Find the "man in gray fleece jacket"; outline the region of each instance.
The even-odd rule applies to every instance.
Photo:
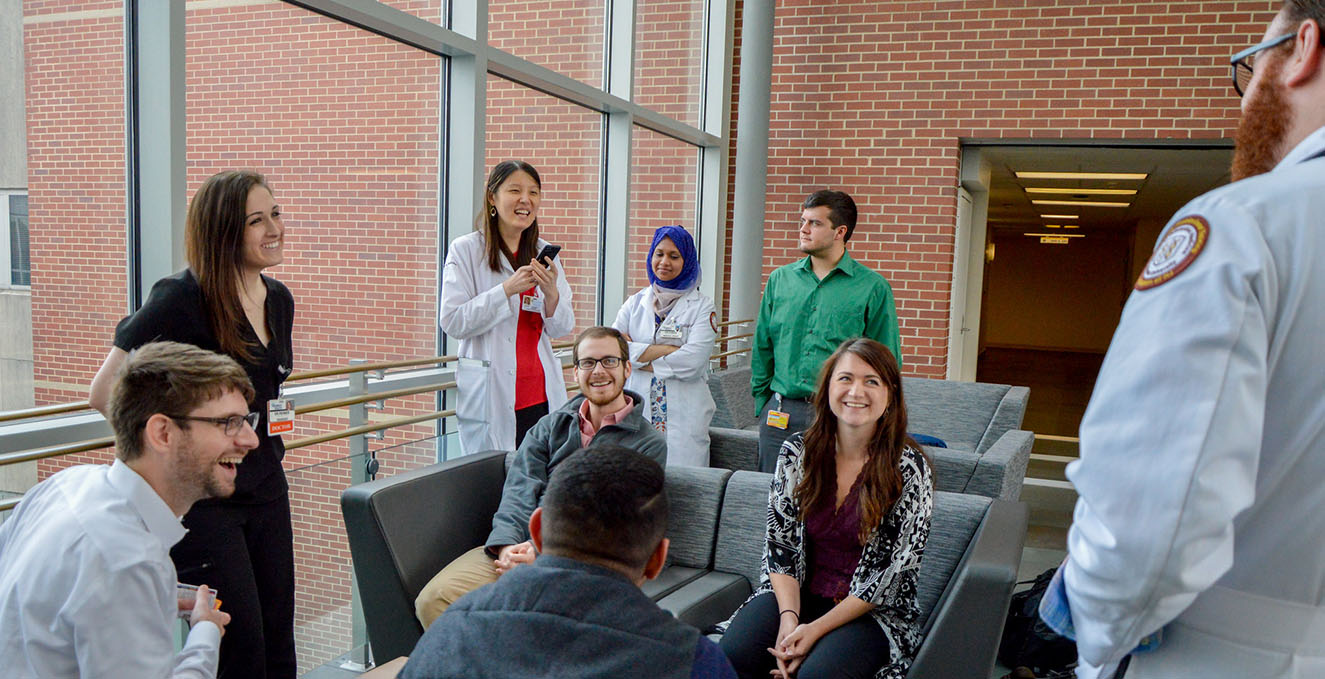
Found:
[[[526,435],[508,469],[499,507],[493,519],[493,528],[484,546],[473,548],[447,565],[423,588],[416,600],[416,614],[425,629],[459,597],[483,585],[496,581],[499,576],[523,564],[533,563],[536,553],[528,532],[528,520],[539,505],[552,470],[575,450],[610,444],[634,450],[665,466],[667,454],[665,437],[650,426],[639,413],[640,396],[623,388],[630,373],[627,342],[616,329],[596,325],[579,334],[572,351],[580,394],[539,421]]]

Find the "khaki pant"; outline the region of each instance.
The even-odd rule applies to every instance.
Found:
[[[484,547],[480,546],[461,555],[446,566],[428,582],[415,600],[416,616],[426,630],[452,603],[467,593],[482,586],[496,581],[498,577],[492,558],[486,554]]]

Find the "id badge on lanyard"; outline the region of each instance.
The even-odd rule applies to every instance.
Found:
[[[786,430],[789,425],[789,412],[781,411],[782,403],[782,395],[775,393],[776,405],[768,411],[766,422],[767,426],[779,429]]]

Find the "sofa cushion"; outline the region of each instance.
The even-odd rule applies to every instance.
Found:
[[[709,568],[713,562],[714,539],[724,487],[731,472],[725,469],[682,466],[669,466],[666,470],[666,488],[670,507],[667,534],[669,541],[668,564],[703,569]]]
[[[714,570],[742,575],[753,585],[760,581],[760,566],[765,544],[769,492],[773,475],[767,473],[738,471],[729,478],[723,502],[718,530],[714,563]]]
[[[741,429],[757,423],[753,396],[751,389],[751,368],[747,365],[741,365],[711,373],[708,380],[709,387],[715,403],[715,412],[711,422],[711,426]]]
[[[718,427],[710,427],[710,466],[734,470],[756,471],[758,467],[758,449],[759,431],[746,430]]]
[[[669,565],[664,568],[658,577],[644,582],[641,586],[641,590],[648,596],[655,601],[664,597],[708,572],[706,569],[696,568],[674,565]]]
[[[982,496],[936,491],[934,499],[934,513],[918,580],[918,601],[922,620],[927,620],[953,573],[966,551],[969,543],[985,514],[992,500]]]
[[[909,431],[935,436],[944,440],[949,448],[979,452],[978,447],[984,438],[1002,398],[1010,387],[1003,385],[903,377],[903,390],[907,407]]]

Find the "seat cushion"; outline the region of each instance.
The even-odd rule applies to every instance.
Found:
[[[951,448],[976,452],[984,437],[1009,386],[1005,385],[903,377],[903,390],[907,408],[909,431],[939,437]]]
[[[660,607],[670,612],[680,620],[694,626],[702,631],[728,618],[749,596],[752,591],[750,582],[743,576],[732,573],[710,572],[690,582],[658,601]]]
[[[979,462],[979,456],[970,450],[960,450],[952,448],[938,448],[925,446],[925,451],[932,463],[932,468],[936,490],[957,493],[965,492]]]
[[[704,569],[672,565],[664,568],[657,578],[645,581],[641,586],[641,590],[652,599],[656,601],[666,596],[680,588],[704,575],[708,571]]]
[[[700,569],[710,569],[713,559],[714,541],[724,488],[731,471],[724,469],[682,466],[669,466],[666,470],[666,485],[670,509],[668,521],[667,536],[670,542],[668,564]]]
[[[769,490],[773,476],[767,473],[740,471],[734,473],[728,481],[718,528],[716,550],[714,556],[714,570],[742,575],[754,584],[760,581],[760,565],[765,545]]]

